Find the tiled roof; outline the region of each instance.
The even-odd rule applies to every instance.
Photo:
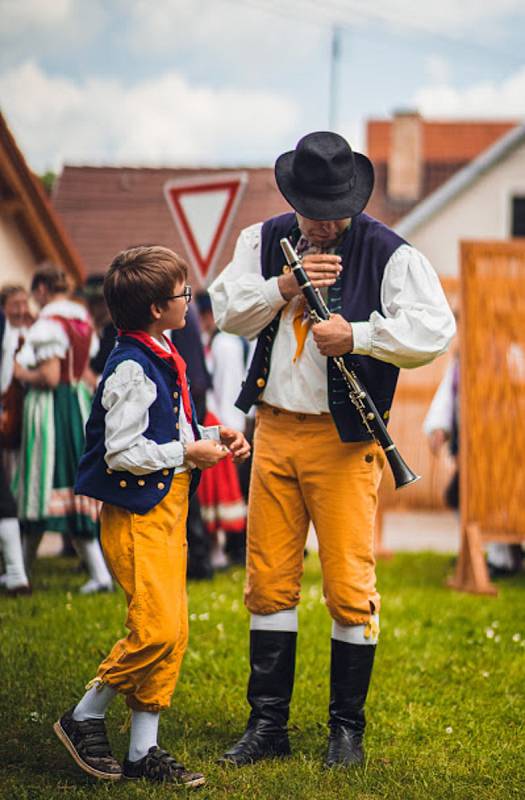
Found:
[[[422,118],[421,123],[423,131],[423,161],[443,163],[465,162],[473,159],[517,124],[516,120],[500,121],[442,121],[426,120]],[[367,154],[374,163],[388,161],[390,146],[392,120],[369,120],[367,124]]]
[[[390,151],[392,120],[369,120],[367,127],[367,153],[374,164],[376,177],[374,190],[366,211],[389,225],[393,225],[455,174],[492,145],[518,124],[516,121],[499,121],[495,122],[481,121],[430,121],[421,118],[420,123],[422,127],[422,177],[420,197],[416,201],[406,202],[397,201],[388,196],[387,189],[388,161]]]
[[[55,185],[53,199],[70,235],[81,253],[89,274],[103,272],[117,252],[133,245],[147,243],[161,244],[187,255],[163,194],[164,183],[169,180],[232,173],[232,169],[219,169],[95,167],[80,167],[66,166]],[[237,236],[242,228],[290,209],[276,187],[272,168],[250,168],[242,170],[248,173],[248,184],[219,257],[216,274],[224,267],[231,257]]]

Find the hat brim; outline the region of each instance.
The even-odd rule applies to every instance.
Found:
[[[275,176],[278,187],[285,198],[295,211],[308,219],[321,220],[332,220],[353,217],[363,211],[367,204],[372,192],[374,184],[374,171],[372,163],[367,157],[362,154],[354,152],[356,179],[352,190],[336,195],[310,195],[297,185],[294,179],[292,169],[295,151],[289,151],[278,157],[275,166]]]

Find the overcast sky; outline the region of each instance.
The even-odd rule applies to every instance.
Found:
[[[64,164],[195,165],[270,165],[283,150],[291,149],[304,132],[329,128],[330,58],[333,25],[341,26],[336,127],[356,149],[364,149],[366,119],[387,117],[398,108],[416,108],[425,116],[437,118],[525,118],[525,3],[521,0],[441,0],[431,8],[419,0],[159,0],[0,0],[0,107],[33,169],[41,172]]]

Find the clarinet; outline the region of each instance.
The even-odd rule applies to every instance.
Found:
[[[344,356],[331,358],[340,372],[347,386],[349,398],[359,415],[362,423],[368,434],[380,445],[384,452],[393,474],[396,489],[406,486],[421,478],[410,469],[398,451],[370,395],[354,371],[348,368],[344,360]],[[310,318],[316,323],[328,320],[331,316],[328,308],[319,290],[313,286],[301,264],[301,259],[287,238],[281,238],[280,243],[287,262],[293,273],[306,300]]]

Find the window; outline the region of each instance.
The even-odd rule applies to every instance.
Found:
[[[512,198],[512,208],[511,237],[525,237],[525,196],[516,196]]]

